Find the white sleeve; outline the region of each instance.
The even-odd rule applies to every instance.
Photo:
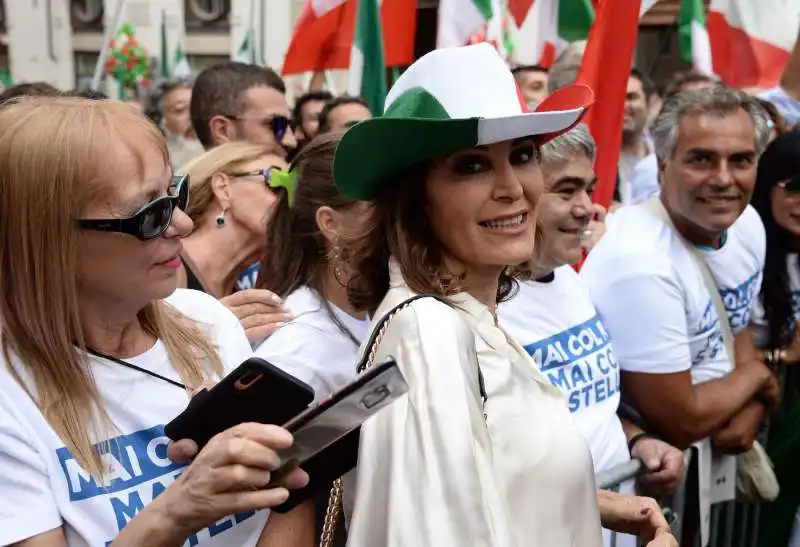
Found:
[[[47,464],[31,440],[25,427],[15,418],[11,408],[7,407],[5,402],[0,402],[0,545],[10,545],[60,527],[62,520],[51,487]]]
[[[348,547],[468,546],[475,547],[510,547],[513,543],[506,510],[492,471],[491,446],[482,412],[474,334],[456,312],[439,302],[418,301],[396,315],[378,352],[378,360],[388,354],[395,357],[409,385],[409,394],[383,410],[362,426],[355,492],[355,508],[348,532]]]
[[[324,355],[331,349],[327,345],[326,333],[316,332],[312,328],[302,324],[290,322],[279,329],[256,348],[255,355],[263,359],[305,383],[314,389],[317,398],[327,395],[334,391],[335,387],[326,377],[324,368],[331,356]]]
[[[691,360],[683,294],[675,279],[662,270],[670,268],[647,267],[642,269],[633,265],[634,261],[652,261],[652,257],[625,257],[625,264],[610,262],[586,280],[592,300],[610,336],[621,370],[635,372],[658,373],[671,373],[690,370]]]
[[[245,331],[238,319],[230,310],[223,306],[225,315],[225,321],[219,324],[217,336],[217,345],[224,368],[226,374],[231,372],[243,362],[253,356],[253,350],[248,339]],[[221,309],[220,313],[224,313]]]

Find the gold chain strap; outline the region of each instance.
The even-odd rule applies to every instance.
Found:
[[[320,547],[332,547],[338,522],[342,509],[343,487],[343,481],[341,477],[334,481],[330,492],[328,504],[323,524],[320,542]],[[358,371],[359,374],[373,366],[378,348],[385,334],[392,317],[398,312],[406,306],[402,306],[395,309],[387,318],[384,322],[373,343],[369,353],[368,358],[363,369]]]
[[[338,520],[341,513],[341,506],[343,489],[342,486],[343,479],[339,478],[334,481],[329,495],[329,499],[323,524],[320,542],[320,547],[332,547],[333,544]]]

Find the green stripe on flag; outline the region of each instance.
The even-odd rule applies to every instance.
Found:
[[[702,0],[682,0],[680,8],[678,23],[678,29],[679,49],[681,57],[691,64],[694,60],[692,38],[692,28],[693,24],[698,24],[703,27],[706,27],[706,22],[705,9]]]
[[[471,1],[477,9],[484,17],[487,21],[491,19],[493,15],[493,9],[491,0],[471,0]]]
[[[378,4],[378,0],[358,0],[358,5],[353,47],[361,53],[362,58],[360,95],[367,103],[373,115],[377,117],[382,114],[387,91],[386,86],[386,71],[380,15]]]
[[[595,17],[595,13],[590,0],[560,0],[558,3],[558,36],[565,41],[572,42],[586,40]]]

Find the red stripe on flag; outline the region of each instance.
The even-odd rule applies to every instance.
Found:
[[[539,60],[537,64],[544,68],[550,68],[553,64],[555,60],[556,56],[556,52],[555,45],[550,42],[545,42],[542,53]]]
[[[723,14],[712,10],[708,15],[707,26],[711,45],[713,69],[725,83],[731,86],[745,88],[751,87],[764,88],[771,88],[779,83],[785,66],[790,56],[790,52],[749,35],[742,29],[729,26]]]
[[[291,74],[348,68],[350,60],[355,24],[357,0],[347,0],[340,6],[329,11],[317,18],[311,5],[311,0],[307,0],[296,25],[285,57],[282,74]],[[387,66],[406,66],[414,61],[414,38],[416,26],[416,0],[383,0],[380,7],[382,26],[385,62]]]
[[[534,4],[534,0],[508,0],[508,11],[512,16],[518,28],[521,27]]]
[[[629,0],[624,2],[601,1],[591,29],[578,80],[590,86],[595,93],[595,104],[587,114],[586,121],[596,142],[598,153],[594,169],[598,180],[593,195],[593,201],[609,209],[616,184],[621,143],[626,92],[638,30],[640,1]]]

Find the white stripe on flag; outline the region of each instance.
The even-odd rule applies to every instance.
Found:
[[[438,10],[437,35],[437,48],[462,46],[487,22],[484,16],[471,0],[440,0]]]
[[[696,20],[693,20],[691,26],[692,54],[693,65],[697,71],[709,75],[713,75],[713,70],[710,41],[708,32],[705,26]]]
[[[348,76],[348,83],[347,94],[353,96],[362,96],[362,83],[364,63],[363,53],[353,44],[351,51],[351,55]]]
[[[644,15],[645,13],[649,11],[658,0],[641,0],[640,15],[640,17]]]

